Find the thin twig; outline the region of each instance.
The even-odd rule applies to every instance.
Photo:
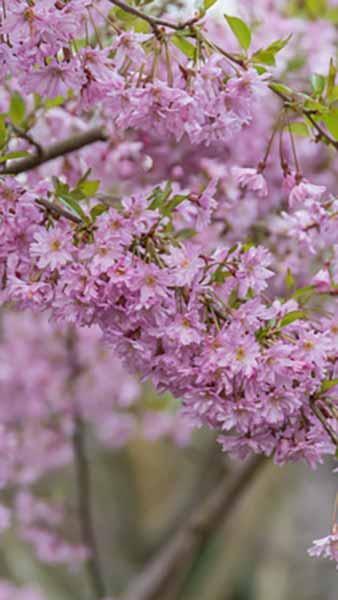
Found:
[[[59,142],[57,142],[42,150],[42,155],[37,154],[32,156],[15,161],[9,166],[0,171],[0,175],[14,175],[31,170],[40,166],[41,165],[54,159],[66,155],[98,141],[106,141],[107,137],[102,129],[103,128],[96,127],[83,133],[77,134]]]
[[[35,140],[29,133],[12,123],[10,123],[10,126],[14,132],[15,133],[21,138],[26,140],[30,145],[34,146],[36,150],[39,157],[42,157],[43,153],[43,149],[40,143]]]
[[[214,532],[230,515],[236,504],[260,470],[268,462],[264,457],[258,456],[249,461],[238,474],[234,475],[232,481],[222,480],[216,488],[196,510],[159,554],[131,584],[126,593],[121,596],[120,600],[158,600],[163,596],[167,586],[176,575],[176,569],[180,568],[192,559],[194,555]]]
[[[49,212],[55,216],[62,216],[73,222],[77,224],[81,224],[82,220],[65,209],[54,203],[48,201],[42,198],[36,198],[35,202],[45,208]]]
[[[334,445],[338,448],[338,437],[336,433],[334,431],[329,425],[325,417],[318,406],[316,405],[316,401],[317,400],[313,399],[310,403],[311,408],[313,412],[323,426],[325,430],[331,439]]]
[[[327,141],[327,143],[331,145],[338,151],[338,141],[331,137],[328,133],[324,131],[320,125],[313,119],[312,115],[309,111],[303,110],[304,113],[311,123],[312,125],[316,130],[319,136]]]
[[[300,113],[308,119],[313,127],[317,132],[319,137],[326,140],[327,144],[328,144],[335,148],[336,151],[338,151],[338,141],[333,138],[317,123],[313,117],[313,111],[307,109],[298,105],[294,105],[293,103],[295,99],[288,97],[279,90],[276,89],[273,84],[280,82],[276,81],[268,85],[269,89],[282,99],[286,107],[295,112]]]

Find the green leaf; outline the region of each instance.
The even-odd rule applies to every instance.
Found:
[[[44,104],[45,104],[45,108],[48,110],[62,105],[65,101],[67,99],[63,96],[58,96],[52,99],[47,99]]]
[[[5,119],[6,119],[6,115],[4,114],[0,114],[0,149],[4,148],[6,145],[8,138],[8,132]]]
[[[68,184],[64,183],[56,177],[52,178],[54,184],[55,194],[61,201],[65,205],[76,213],[83,221],[89,221],[87,216],[81,207],[78,202],[79,199],[77,190],[70,191]]]
[[[24,99],[19,93],[15,91],[11,96],[9,111],[9,116],[14,125],[20,125],[23,121],[25,117],[26,112],[26,108]]]
[[[189,239],[195,236],[197,232],[194,229],[190,228],[183,228],[175,233],[175,238],[180,240],[184,240]]]
[[[327,4],[326,0],[305,0],[305,4],[310,16],[315,18],[319,18],[324,16],[325,13],[327,8]]]
[[[334,110],[336,111],[331,111],[330,114],[323,116],[323,120],[326,126],[329,131],[334,137],[337,141],[338,139],[338,110]]]
[[[4,155],[0,157],[0,163],[7,162],[5,161],[15,159],[29,157],[30,155],[31,154],[25,151],[17,151],[15,152],[11,152]]]
[[[289,87],[279,83],[275,82],[271,82],[269,85],[270,88],[278,93],[280,93],[285,96],[291,97],[294,95],[294,91],[290,88]]]
[[[324,380],[321,385],[320,392],[324,392],[329,390],[333,387],[334,387],[338,385],[338,378],[333,379],[325,380]]]
[[[65,194],[61,196],[59,196],[59,197],[62,202],[67,206],[73,210],[83,221],[88,221],[88,218],[79,204],[76,198],[70,194]]]
[[[161,210],[161,213],[165,216],[170,216],[174,209],[180,204],[187,199],[187,195],[175,195],[165,204]]]
[[[169,198],[172,191],[172,185],[170,181],[168,181],[163,189],[159,186],[155,187],[148,199],[149,203],[149,208],[152,210],[163,207],[163,206]]]
[[[337,71],[336,66],[335,67],[332,57],[330,60],[328,76],[327,77],[327,81],[326,98],[331,99],[332,94],[335,87],[335,83]]]
[[[316,73],[313,73],[310,78],[311,82],[312,88],[316,96],[320,96],[323,92],[325,87],[326,80],[324,76],[320,74]]]
[[[285,278],[285,283],[288,289],[290,289],[294,287],[295,281],[294,277],[289,267],[287,270],[287,272]]]
[[[119,7],[115,7],[112,11],[113,18],[115,18],[122,22],[125,29],[127,30],[132,29],[136,32],[141,33],[148,33],[150,30],[150,26],[147,22],[140,18],[127,12]]]
[[[96,218],[108,210],[108,207],[105,205],[101,203],[98,203],[100,204],[97,204],[91,209],[90,213],[92,221],[95,222]]]
[[[309,129],[307,125],[303,122],[293,121],[295,122],[290,123],[290,130],[296,135],[302,137],[308,137],[309,135]]]
[[[315,287],[310,285],[311,286],[307,286],[300,288],[293,293],[292,297],[295,299],[304,299],[304,297],[308,297],[314,294],[315,292]]]
[[[195,46],[189,42],[186,38],[178,33],[172,35],[171,38],[172,43],[183,53],[190,59],[194,59],[195,55]]]
[[[203,0],[203,12],[205,12],[215,4],[218,0]]]
[[[251,31],[247,24],[241,19],[237,17],[224,14],[226,20],[232,31],[236,37],[240,45],[244,50],[248,50],[250,46],[251,42]]]
[[[298,310],[294,310],[296,311],[291,311],[285,315],[284,316],[281,320],[280,323],[280,328],[282,328],[292,323],[297,320],[304,319],[306,318],[306,313],[305,315],[304,311]]]
[[[265,48],[260,49],[253,54],[252,59],[255,63],[261,63],[273,66],[276,64],[276,59],[275,61],[276,54],[280,51],[286,46],[292,36],[290,35],[286,38],[277,40]]]
[[[232,273],[224,268],[221,264],[213,274],[212,279],[215,283],[220,283],[220,284],[224,283],[225,279],[232,277]]]
[[[87,198],[94,197],[100,185],[100,181],[98,180],[86,180],[88,181],[83,181],[76,189],[81,192]]]

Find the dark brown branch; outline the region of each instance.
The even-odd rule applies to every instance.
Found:
[[[25,140],[31,145],[35,147],[38,156],[41,157],[43,154],[43,149],[42,147],[29,133],[12,123],[10,123],[10,126],[14,132],[15,133],[21,138]]]
[[[91,486],[89,466],[86,454],[84,431],[84,425],[80,415],[76,414],[74,418],[74,424],[73,443],[76,478],[78,497],[78,508],[83,542],[90,554],[87,560],[87,565],[88,573],[96,600],[101,600],[106,596],[106,592],[101,571],[96,541],[95,532],[92,516],[91,503],[92,499],[91,494]]]
[[[81,224],[82,220],[65,209],[57,205],[42,198],[38,198],[34,201],[43,207],[54,216],[62,216],[73,222],[77,224]]]
[[[78,514],[80,523],[82,540],[84,545],[88,550],[89,556],[86,562],[86,566],[89,580],[95,600],[102,600],[107,594],[105,587],[103,575],[101,570],[92,511],[92,488],[89,464],[86,448],[85,437],[85,427],[79,407],[73,402],[73,409],[74,429],[72,438],[74,461],[76,490],[77,494]],[[76,350],[76,337],[75,330],[69,327],[66,343],[67,344],[69,368],[70,372],[68,381],[71,398],[73,398],[73,387],[77,377],[81,372],[81,366],[78,361]]]
[[[180,568],[190,561],[203,544],[230,515],[238,501],[261,469],[268,461],[263,457],[255,457],[246,464],[239,473],[235,474],[229,483],[227,479],[221,481],[218,486],[196,510],[158,555],[132,583],[120,600],[159,600],[164,594],[167,586],[176,575],[176,569]]]
[[[320,409],[316,404],[316,399],[313,399],[310,403],[310,404],[312,411],[321,423],[327,433],[331,439],[334,445],[338,448],[338,437],[334,430],[330,427],[324,415]]]
[[[174,23],[174,22],[148,15],[137,9],[127,4],[121,0],[109,0],[110,3],[117,6],[126,12],[131,14],[147,22],[154,30],[154,31],[158,31],[158,26],[167,27],[176,30],[182,30],[195,24],[202,16],[200,13],[186,21],[181,23]]]
[[[276,81],[268,86],[270,90],[274,92],[277,96],[283,100],[285,106],[291,110],[300,113],[307,118],[310,122],[312,126],[317,132],[318,139],[323,139],[337,151],[338,151],[338,141],[333,138],[317,123],[313,117],[313,111],[307,109],[303,107],[297,105],[293,105],[294,98],[289,98],[284,94],[280,91],[274,88],[273,83],[279,83]]]
[[[328,133],[324,131],[320,125],[314,120],[310,111],[304,110],[303,112],[306,117],[308,118],[311,123],[313,127],[317,131],[319,140],[320,139],[324,139],[330,145],[332,145],[338,152],[338,141],[331,137]]]
[[[82,133],[74,135],[62,141],[55,143],[44,149],[40,153],[14,162],[9,166],[0,171],[0,175],[14,175],[31,170],[40,166],[41,165],[54,159],[66,155],[98,141],[106,141],[107,138],[102,129],[98,127]]]

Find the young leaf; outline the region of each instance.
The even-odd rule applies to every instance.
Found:
[[[324,380],[321,385],[320,391],[323,392],[327,391],[333,387],[337,386],[338,384],[338,378],[334,378],[336,379],[326,380]]]
[[[170,216],[170,215],[175,208],[185,200],[187,199],[187,195],[175,195],[167,202],[166,203],[161,210],[161,213],[165,216]]]
[[[98,203],[100,204],[97,204],[91,209],[90,213],[92,221],[95,222],[96,218],[108,210],[108,207],[105,205],[101,203]]]
[[[312,88],[316,96],[320,96],[324,90],[326,81],[324,76],[320,74],[314,72],[311,76],[311,82]]]
[[[236,37],[240,45],[244,50],[248,50],[250,46],[251,42],[251,31],[247,24],[241,19],[237,17],[224,14],[226,20],[232,31]]]
[[[333,110],[335,111],[331,111],[328,115],[323,116],[323,120],[326,126],[329,131],[334,137],[337,141],[338,139],[338,110]]]
[[[100,180],[87,180],[82,182],[81,182],[79,186],[77,186],[77,190],[79,190],[84,196],[89,198],[95,196],[100,184]]]
[[[306,318],[306,313],[305,315],[304,311],[298,310],[294,310],[296,311],[291,311],[288,313],[281,319],[280,326],[282,328],[292,323],[297,320]]]
[[[15,90],[11,96],[9,111],[9,116],[14,125],[20,125],[23,121],[25,117],[26,109],[25,102],[21,95],[17,92]]]
[[[170,37],[172,38],[171,39],[172,43],[183,53],[190,59],[194,59],[195,53],[195,46],[189,42],[186,38],[181,35],[177,33]]]
[[[60,196],[60,200],[68,207],[72,209],[83,221],[88,221],[88,218],[81,207],[78,203],[78,201],[73,197],[71,193],[69,194],[65,194]]]
[[[202,6],[203,12],[205,12],[215,4],[218,0],[204,0],[203,3],[203,8]]]
[[[293,288],[295,284],[295,280],[291,270],[288,268],[285,278],[285,283],[288,289],[289,289]]]
[[[6,145],[8,138],[8,133],[5,120],[6,116],[5,114],[0,114],[0,149],[2,149]]]
[[[326,97],[330,100],[334,90],[337,71],[336,66],[335,67],[332,57],[330,60],[328,76],[327,77],[327,82]]]
[[[290,96],[292,97],[294,93],[292,89],[282,84],[275,82],[271,82],[269,85],[270,88],[278,93],[282,94],[285,96]]]
[[[292,298],[302,300],[307,299],[312,295],[313,295],[316,291],[314,286],[309,285],[304,287],[300,288],[293,293]]]
[[[273,66],[276,64],[275,58],[277,53],[283,49],[286,46],[292,36],[290,34],[288,37],[283,39],[279,39],[272,43],[268,46],[259,50],[253,54],[252,59],[255,63],[261,63]]]
[[[291,123],[290,124],[290,130],[295,134],[298,136],[303,137],[308,137],[309,135],[309,129],[307,125],[303,122],[295,121]]]
[[[164,189],[159,186],[156,187],[148,199],[150,203],[148,207],[152,210],[163,207],[166,202],[170,196],[172,190],[172,186],[170,180],[166,185]]]
[[[7,162],[5,161],[15,159],[19,158],[22,158],[30,156],[30,155],[28,152],[24,151],[15,151],[17,152],[13,152],[7,153],[7,154],[0,157],[0,163]]]
[[[194,229],[190,228],[183,228],[175,233],[175,238],[180,240],[184,240],[189,239],[195,236],[197,232]]]

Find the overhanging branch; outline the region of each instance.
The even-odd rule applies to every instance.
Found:
[[[106,141],[107,137],[102,129],[102,128],[97,127],[84,132],[85,133],[76,134],[64,140],[55,143],[44,149],[39,153],[33,155],[26,158],[15,161],[11,165],[0,170],[0,175],[16,175],[36,168],[45,163],[78,150],[88,145],[101,141]]]

